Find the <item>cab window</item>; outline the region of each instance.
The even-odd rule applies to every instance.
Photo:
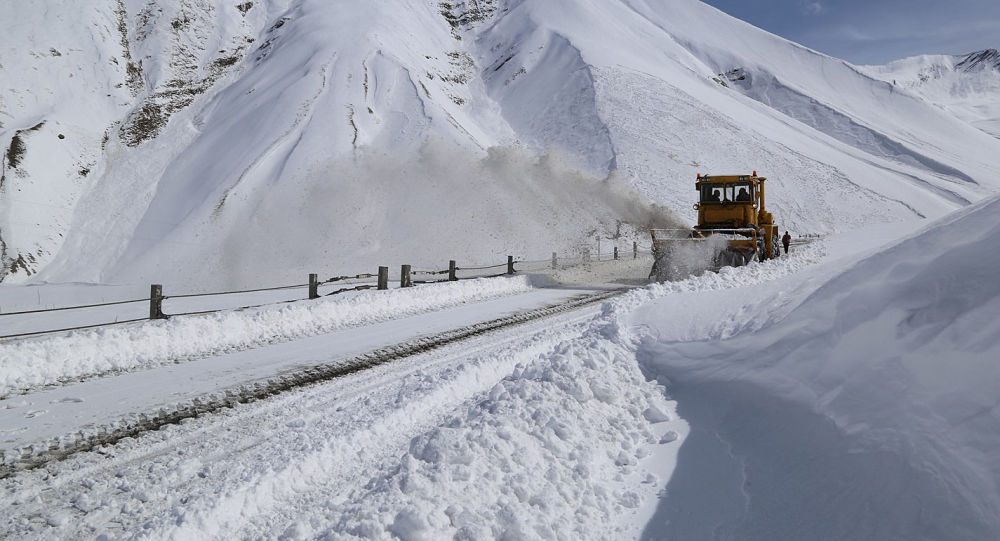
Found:
[[[753,189],[750,183],[741,182],[739,183],[727,184],[726,194],[729,201],[742,202],[751,202],[753,199]]]
[[[716,185],[704,184],[701,189],[701,202],[718,202],[723,200],[723,185]]]

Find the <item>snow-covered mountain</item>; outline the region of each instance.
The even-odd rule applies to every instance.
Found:
[[[931,103],[939,106],[980,129],[1000,138],[1000,53],[994,48],[963,55],[927,55],[911,57],[880,66],[863,66],[863,70],[874,77],[887,81],[922,97]]]
[[[529,256],[570,249],[585,236],[614,232],[621,221],[643,222],[651,210],[630,189],[691,221],[694,174],[758,170],[769,177],[768,204],[787,229],[820,232],[943,214],[997,190],[1000,142],[949,112],[851,65],[764,32],[695,0],[649,1],[507,0],[344,2],[305,0],[262,2],[111,0],[89,3],[47,0],[8,6],[0,47],[0,147],[5,148],[0,186],[0,275],[4,280],[177,281],[200,285],[294,279],[319,269],[352,271],[397,261],[429,266],[457,256],[484,261],[509,252]]]

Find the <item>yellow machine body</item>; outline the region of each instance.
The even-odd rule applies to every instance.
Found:
[[[730,247],[746,252],[756,252],[761,260],[777,257],[778,228],[774,223],[772,214],[765,209],[765,185],[766,177],[757,176],[755,171],[753,175],[699,176],[696,185],[700,200],[696,205],[698,212],[698,223],[695,227],[695,231],[707,233],[731,230],[747,238],[743,240],[735,239],[730,241]]]
[[[699,175],[695,185],[698,194],[698,201],[694,207],[698,212],[698,223],[692,230],[652,230],[653,248],[658,258],[651,275],[663,279],[663,269],[669,266],[670,261],[665,261],[679,242],[685,241],[689,242],[720,235],[726,238],[725,249],[716,256],[715,267],[745,265],[753,256],[762,261],[779,256],[778,229],[771,214],[765,207],[765,177],[756,175],[756,171],[750,175]]]

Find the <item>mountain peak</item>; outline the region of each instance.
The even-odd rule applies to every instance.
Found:
[[[990,68],[1000,70],[1000,52],[996,49],[991,48],[980,51],[971,53],[955,66],[957,69],[965,71],[975,71]]]

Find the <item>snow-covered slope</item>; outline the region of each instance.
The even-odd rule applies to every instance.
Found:
[[[705,311],[682,310],[681,299],[663,299],[639,310],[631,322],[650,336],[640,354],[653,376],[669,377],[679,414],[692,425],[656,519],[649,526],[650,539],[699,538],[709,531],[731,532],[734,539],[992,539],[1000,529],[1000,425],[996,391],[1000,383],[1000,288],[993,276],[1000,259],[994,245],[1000,230],[1000,198],[994,197],[938,221],[926,229],[858,261],[829,262],[833,268],[800,273],[777,292],[733,291],[726,298],[734,318],[705,296],[698,299]],[[687,328],[701,330],[701,336],[676,337]],[[738,301],[756,293],[758,301],[741,306]],[[667,536],[656,532],[667,521]]]
[[[1000,138],[1000,53],[994,48],[963,55],[923,55],[903,59],[879,66],[863,66],[863,70],[871,75],[911,92],[952,113],[976,127]]]
[[[387,263],[438,264],[454,257],[485,261],[503,254],[541,255],[570,249],[593,232],[615,232],[620,222],[648,222],[650,210],[620,183],[671,209],[690,222],[694,174],[757,170],[771,178],[767,201],[787,229],[821,232],[942,214],[997,190],[1000,142],[950,114],[844,63],[773,36],[698,2],[527,0],[332,2],[316,0],[228,3],[211,0],[186,0],[170,5],[134,0],[88,4],[48,0],[9,6],[9,20],[24,21],[0,34],[0,147],[6,148],[0,192],[0,275],[6,280],[181,281],[190,286],[257,284],[323,269],[353,271]]]

